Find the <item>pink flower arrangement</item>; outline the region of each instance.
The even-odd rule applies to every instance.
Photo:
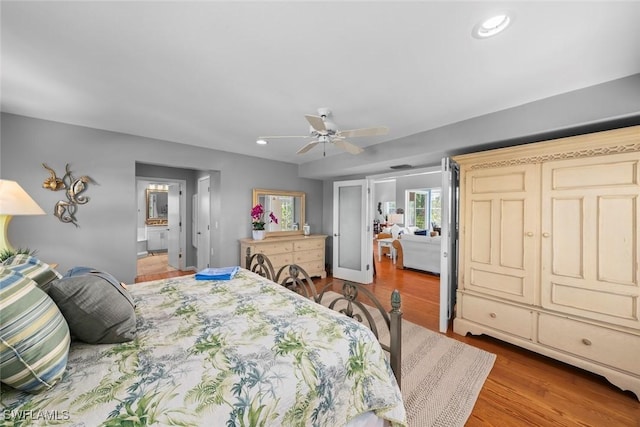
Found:
[[[264,207],[260,204],[258,204],[253,207],[251,211],[252,223],[253,230],[265,230],[265,222],[264,218],[265,212]],[[269,222],[273,223],[278,224],[278,220],[271,211],[269,214]]]

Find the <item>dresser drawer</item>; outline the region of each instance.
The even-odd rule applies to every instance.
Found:
[[[324,251],[320,250],[309,250],[305,251],[298,252],[297,250],[294,254],[295,263],[299,264],[310,261],[320,261],[324,259]]]
[[[497,330],[528,339],[532,339],[533,319],[533,314],[531,310],[491,300],[489,300],[466,294],[462,296],[461,306],[462,308],[461,317],[467,320],[487,326]]]
[[[542,313],[539,318],[539,327],[538,340],[541,344],[622,370],[640,375],[640,336],[606,328],[595,325]]]
[[[270,260],[272,254],[290,253],[293,252],[293,246],[292,242],[276,242],[272,243],[268,243],[257,245],[251,245],[251,254],[258,253],[262,253],[269,256]]]
[[[325,246],[325,239],[323,238],[321,239],[316,238],[312,239],[299,240],[294,242],[294,246],[296,251],[301,251],[315,249],[320,249],[324,250]]]
[[[323,262],[317,261],[310,261],[312,262],[298,263],[298,265],[304,269],[310,277],[319,276],[324,277],[324,266]]]
[[[294,263],[293,258],[293,253],[285,253],[283,254],[268,255],[268,259],[270,260],[275,271],[277,274],[277,271],[281,266]]]

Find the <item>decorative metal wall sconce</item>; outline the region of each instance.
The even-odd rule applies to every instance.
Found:
[[[87,190],[87,184],[96,182],[88,176],[82,176],[78,179],[74,178],[69,168],[69,164],[66,164],[65,169],[66,173],[62,178],[58,178],[54,170],[43,163],[43,167],[49,171],[51,176],[43,182],[43,188],[53,191],[65,190],[67,201],[61,200],[57,202],[54,208],[54,215],[62,222],[67,223],[71,223],[78,227],[77,220],[75,216],[77,209],[77,205],[86,204],[91,198],[80,194]]]

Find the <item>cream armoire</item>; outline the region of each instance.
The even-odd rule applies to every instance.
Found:
[[[640,125],[615,130],[459,156],[454,158],[460,167],[460,263],[454,331],[459,334],[486,334],[601,375],[620,388],[633,391],[640,400],[640,227]]]

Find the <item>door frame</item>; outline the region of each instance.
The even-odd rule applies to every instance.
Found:
[[[143,181],[161,183],[165,184],[172,183],[178,184],[181,188],[180,201],[180,212],[179,243],[179,251],[184,256],[178,256],[181,270],[185,268],[186,242],[185,224],[186,212],[186,180],[143,176],[136,176],[136,192],[138,196],[137,190],[139,181]],[[138,221],[136,218],[136,245],[137,243],[137,233]],[[143,201],[146,206],[146,201]],[[138,216],[141,213],[137,212]]]
[[[439,324],[440,332],[446,333],[448,328],[448,321],[452,314],[452,309],[450,309],[455,302],[455,295],[457,275],[457,248],[452,251],[449,243],[457,242],[457,215],[452,219],[453,223],[450,229],[445,231],[444,224],[444,215],[445,211],[449,215],[450,206],[445,207],[446,202],[443,188],[441,183],[441,193],[443,214],[443,218],[441,244],[441,270],[439,279],[440,283]],[[376,197],[375,192],[375,181],[379,181],[432,173],[440,173],[443,178],[446,171],[444,168],[444,158],[439,166],[435,166],[404,170],[369,176],[366,177],[372,180],[372,194],[370,210],[373,212]],[[444,233],[446,232],[451,238],[445,238]],[[443,242],[447,242],[447,248]]]
[[[173,215],[172,217],[170,208],[167,217],[168,220],[167,225],[168,236],[167,241],[168,261],[168,265],[179,270],[184,270],[185,265],[186,235],[184,245],[180,240],[182,236],[185,225],[184,222],[184,216],[186,212],[186,207],[182,210],[182,201],[187,199],[182,197],[183,191],[187,191],[181,183],[177,182],[171,182],[166,184],[168,185],[168,206],[171,207],[172,203],[172,188],[177,187],[177,196],[178,207],[177,220],[177,224],[172,223]],[[171,249],[173,244],[177,244],[177,253]],[[174,226],[178,226],[178,233],[176,236]],[[173,235],[177,239],[172,239]]]

